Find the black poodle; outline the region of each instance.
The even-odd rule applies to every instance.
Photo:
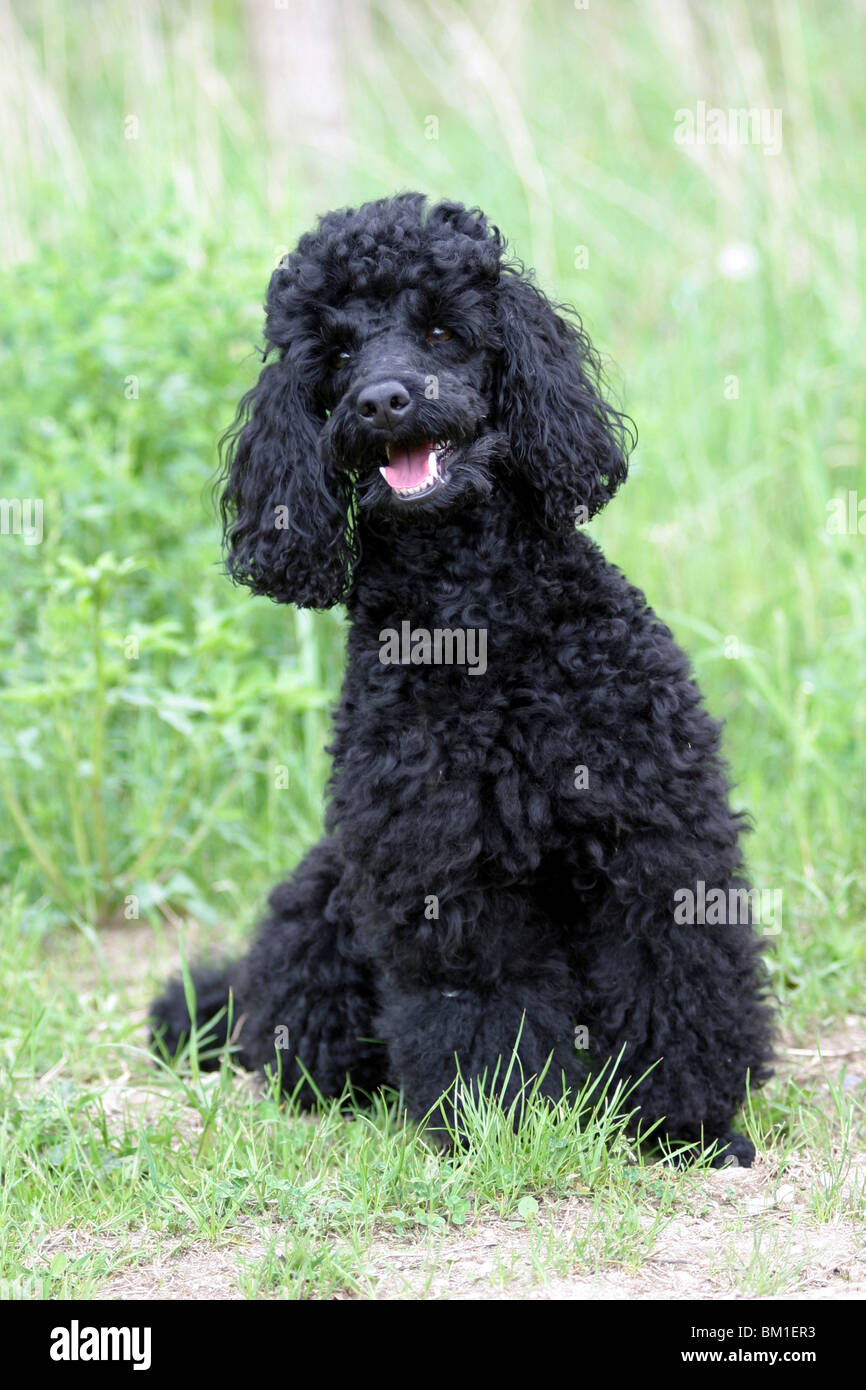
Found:
[[[741,817],[730,810],[718,725],[704,710],[686,658],[644,599],[576,525],[598,512],[625,479],[631,425],[600,394],[599,360],[578,322],[545,297],[480,211],[408,194],[325,215],[271,276],[265,333],[274,356],[243,403],[228,448],[222,503],[229,573],[257,594],[303,607],[347,606],[348,668],[335,721],[327,835],[276,890],[249,955],[237,965],[195,973],[198,1025],[225,1009],[213,1036],[224,1043],[230,989],[238,1058],[248,1068],[281,1067],[282,1084],[310,1105],[321,1094],[399,1084],[411,1115],[423,1118],[448,1091],[448,1124],[460,1130],[460,1087],[496,1086],[497,1059],[520,1058],[499,1098],[508,1103],[521,1080],[542,1075],[541,1092],[556,1100],[621,1051],[620,1075],[644,1079],[631,1099],[638,1121],[675,1141],[718,1145],[715,1162],[751,1163],[755,1149],[730,1126],[747,1092],[770,1076],[772,1021],[767,985],[741,870]],[[182,986],[178,981],[153,1006],[154,1032],[173,1054],[191,1029]]]

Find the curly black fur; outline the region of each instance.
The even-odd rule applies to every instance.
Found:
[[[575,317],[546,299],[481,212],[408,194],[327,215],[272,275],[267,300],[268,361],[229,438],[222,501],[228,570],[234,579],[280,602],[323,608],[345,600],[350,618],[347,673],[335,722],[327,836],[276,890],[248,957],[218,977],[201,974],[197,1022],[208,1020],[233,990],[240,1059],[252,1069],[271,1065],[283,1029],[282,1084],[313,1103],[300,1062],[324,1095],[399,1083],[411,1113],[421,1117],[451,1084],[458,1060],[467,1085],[491,1075],[517,1039],[524,1077],[547,1071],[542,1089],[553,1098],[624,1048],[623,1071],[635,1079],[653,1067],[638,1091],[639,1119],[660,1120],[670,1140],[719,1142],[719,1157],[751,1162],[753,1147],[730,1128],[747,1090],[770,1075],[772,1014],[753,925],[682,925],[674,917],[677,890],[741,887],[740,819],[730,808],[719,734],[669,630],[576,524],[600,510],[625,478],[631,426],[603,397],[598,359]],[[411,630],[485,630],[488,644],[484,674],[464,664],[383,664],[382,633],[408,622]],[[191,1025],[178,984],[153,1005],[155,1028],[174,1051]],[[402,497],[394,479],[410,480],[437,443],[437,472],[427,492]],[[574,1048],[575,1025],[588,1028],[589,1052]]]

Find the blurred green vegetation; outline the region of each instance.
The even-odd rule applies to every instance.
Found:
[[[827,502],[852,491],[864,499],[862,168],[864,7],[803,3],[710,7],[673,0],[578,9],[570,4],[357,3],[339,8],[341,142],[327,144],[313,125],[274,130],[251,30],[289,22],[279,7],[216,3],[45,4],[2,9],[4,157],[0,292],[0,497],[44,499],[42,544],[0,535],[0,879],[25,901],[25,930],[183,913],[245,931],[256,901],[319,831],[329,707],[338,691],[345,628],[341,614],[303,615],[235,592],[219,572],[219,539],[210,498],[218,438],[257,371],[262,299],[272,264],[319,210],[412,186],[484,206],[550,291],[578,307],[641,434],[630,483],[592,530],[689,649],[713,712],[724,717],[738,800],[755,818],[749,851],[754,881],[786,894],[774,970],[792,1002],[812,1014],[863,1007],[866,814],[863,771],[866,670],[865,536],[829,533]],[[676,145],[675,112],[698,104],[782,110],[783,149]]]

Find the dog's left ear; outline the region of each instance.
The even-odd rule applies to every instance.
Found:
[[[560,306],[554,306],[528,277],[508,265],[503,268],[498,289],[499,360],[494,389],[496,426],[509,437],[515,484],[528,494],[528,501],[546,529],[559,532],[573,529],[575,522],[588,519],[603,507],[626,477],[628,453],[635,441],[632,423],[604,399],[601,390],[601,369],[598,357],[580,325],[569,320]]]

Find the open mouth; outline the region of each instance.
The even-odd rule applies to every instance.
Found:
[[[388,464],[381,466],[379,471],[397,497],[406,500],[413,499],[430,493],[447,480],[447,462],[455,447],[449,440],[438,442],[427,440],[416,443],[397,442],[388,445]]]

